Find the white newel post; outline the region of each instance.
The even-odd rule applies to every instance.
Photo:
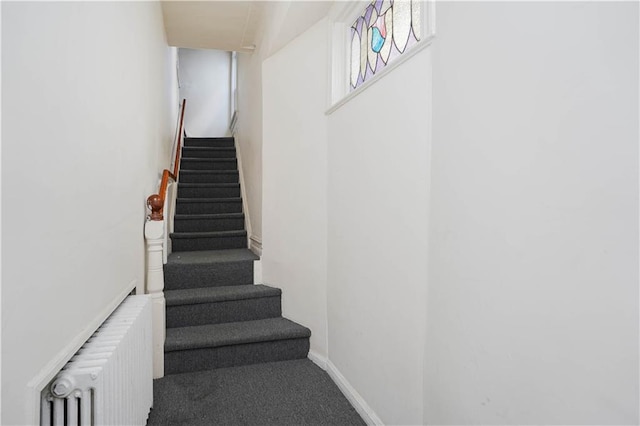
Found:
[[[146,293],[151,295],[152,303],[153,329],[153,378],[160,378],[164,376],[164,347],[166,331],[165,330],[165,300],[163,291],[164,287],[163,264],[164,221],[160,220],[148,220],[145,225],[145,235],[147,250],[147,272]]]

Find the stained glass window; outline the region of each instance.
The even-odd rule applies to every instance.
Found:
[[[351,50],[350,83],[351,90],[355,89],[378,72],[385,68],[387,64],[402,54],[418,42],[421,36],[420,29],[420,0],[373,0],[351,26]]]

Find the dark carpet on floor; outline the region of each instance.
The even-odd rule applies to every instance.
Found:
[[[154,381],[154,405],[147,424],[151,426],[156,425],[366,425],[328,375],[308,359],[267,363],[172,375]]]

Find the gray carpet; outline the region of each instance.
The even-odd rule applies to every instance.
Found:
[[[257,320],[277,317],[281,317],[281,289],[256,284],[213,287],[208,287],[180,290],[165,290],[166,308],[166,327],[171,328]]]
[[[154,381],[154,407],[149,415],[148,425],[310,425],[366,425],[328,375],[308,359],[268,363],[173,375]]]
[[[215,286],[221,286],[253,284],[254,280],[253,262],[259,258],[249,250],[245,248],[243,249],[219,250],[171,253],[168,258],[168,262],[164,266],[165,290],[174,290]]]
[[[220,347],[238,344],[261,342],[268,342],[278,340],[302,338],[310,338],[311,332],[308,328],[282,317],[246,321],[175,328],[168,328],[166,332],[165,352],[176,351],[197,348],[203,348]]]

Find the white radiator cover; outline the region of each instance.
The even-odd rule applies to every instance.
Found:
[[[43,391],[41,399],[41,417],[40,424],[48,426],[95,425],[145,425],[153,401],[152,356],[152,314],[150,297],[146,295],[128,296],[121,304],[70,360]]]

